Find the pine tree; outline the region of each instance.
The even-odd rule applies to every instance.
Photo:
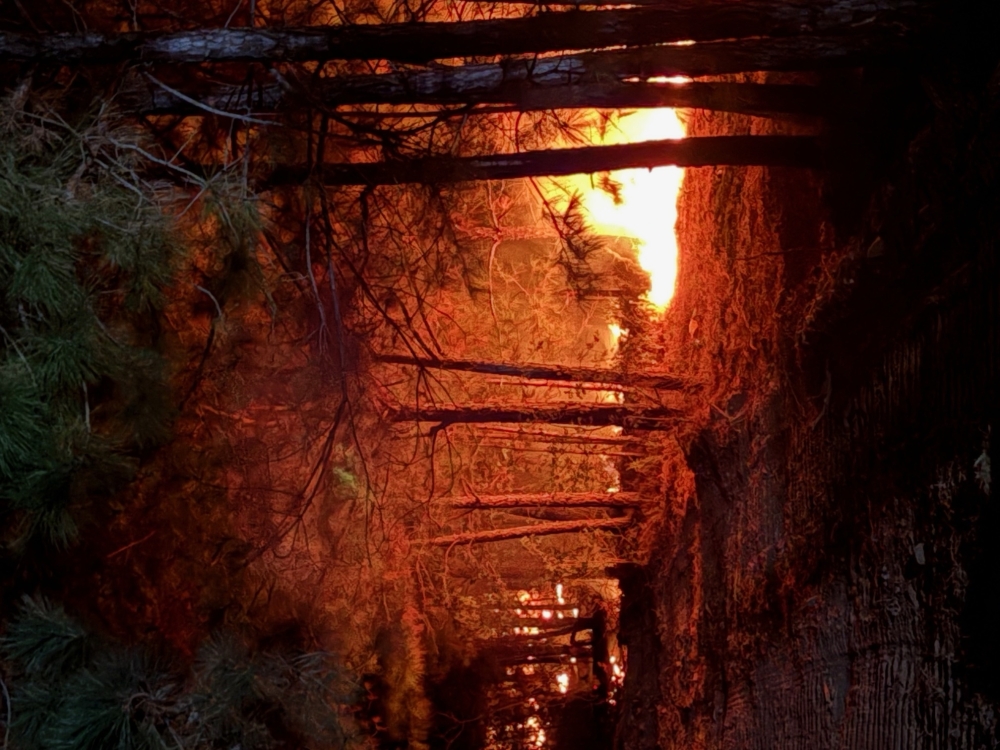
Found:
[[[86,504],[98,493],[113,489],[129,476],[135,453],[168,437],[171,409],[164,364],[148,334],[171,276],[177,245],[154,188],[139,176],[142,146],[133,132],[116,128],[104,112],[71,124],[49,109],[31,107],[23,90],[0,105],[0,514],[7,541],[38,536],[64,546],[78,531],[72,509]]]
[[[31,750],[157,750],[168,747],[183,750],[216,747],[269,748],[291,741],[296,747],[346,748],[354,741],[356,733],[348,709],[357,700],[357,687],[332,655],[323,653],[289,654],[274,651],[254,652],[233,634],[219,636],[205,644],[192,668],[185,673],[169,670],[147,651],[101,640],[90,634],[61,609],[42,600],[26,599],[19,617],[13,619],[0,645],[0,654],[9,665],[12,721],[9,728],[13,747]]]

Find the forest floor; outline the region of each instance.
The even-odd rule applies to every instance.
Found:
[[[621,583],[624,594],[620,638],[628,647],[628,665],[615,748],[995,748],[1000,704],[1000,551],[992,540],[1000,528],[1000,511],[990,497],[990,430],[1000,412],[1000,277],[996,270],[1000,223],[1000,75],[993,60],[959,69],[953,65],[918,76],[888,73],[860,80],[862,105],[826,131],[833,167],[824,174],[779,169],[731,168],[688,170],[678,224],[681,252],[678,291],[662,327],[663,366],[700,385],[688,404],[694,415],[683,431],[664,441],[664,509],[648,542],[648,562]],[[689,134],[816,132],[815,123],[781,123],[723,115],[699,115],[688,121]]]

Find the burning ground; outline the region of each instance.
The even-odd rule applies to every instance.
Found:
[[[921,82],[869,75],[863,84],[881,105],[844,116],[846,127],[868,131],[865,138],[850,140],[833,130],[826,135],[840,162],[822,181],[803,172],[742,168],[688,170],[680,210],[678,292],[661,329],[664,366],[700,384],[691,422],[664,448],[665,506],[645,564],[623,578],[622,641],[629,645],[629,668],[616,748],[919,747],[986,747],[995,745],[997,698],[995,507],[990,498],[990,430],[997,417],[996,234],[997,100],[995,82],[953,70],[928,72]],[[716,115],[690,118],[689,134],[769,131],[765,121]],[[785,126],[798,132],[812,123]]]

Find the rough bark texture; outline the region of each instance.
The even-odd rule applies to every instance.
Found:
[[[505,643],[492,650],[501,665],[509,666],[523,664],[556,663],[568,663],[570,658],[585,659],[592,656],[592,648],[591,644],[548,646],[543,645],[532,648],[528,645]]]
[[[608,530],[624,528],[633,522],[627,517],[606,519],[585,519],[570,521],[557,521],[524,526],[466,532],[438,537],[428,540],[430,545],[447,547],[460,544],[473,544],[502,541],[522,538],[599,530]]]
[[[526,59],[512,59],[494,63],[436,67],[424,70],[331,79],[318,84],[324,101],[344,104],[373,102],[396,103],[426,102],[465,103],[486,95],[515,100],[530,88],[541,90],[570,86],[600,85],[632,78],[643,80],[654,77],[687,76],[694,77],[751,71],[814,70],[835,67],[850,67],[882,61],[904,64],[922,53],[920,41],[900,34],[872,31],[832,37],[803,36],[791,38],[710,42],[687,46],[655,46]]]
[[[514,645],[567,635],[574,635],[585,630],[593,630],[596,624],[595,618],[589,617],[580,617],[582,618],[543,621],[542,625],[537,625],[540,631],[536,634],[518,634],[507,637],[497,645],[504,645],[504,642]]]
[[[460,22],[432,22],[338,26],[320,28],[202,29],[172,33],[58,34],[35,36],[0,33],[0,61],[106,64],[132,61],[182,63],[250,61],[264,62],[345,59],[384,59],[418,63],[455,57],[527,54],[608,47],[627,42],[632,45],[795,34],[836,29],[844,26],[873,28],[885,21],[898,21],[901,2],[889,9],[872,2],[844,0],[821,3],[788,3],[772,0],[732,3],[718,0],[708,3],[684,0],[655,8],[543,14],[531,17]]]
[[[628,436],[614,437],[601,437],[589,435],[566,434],[562,432],[534,431],[521,428],[515,428],[495,426],[489,429],[487,436],[491,439],[508,442],[519,441],[546,443],[621,446],[636,446],[640,441],[633,437]]]
[[[626,373],[606,368],[574,367],[536,364],[515,364],[455,359],[435,359],[383,354],[376,357],[379,361],[388,363],[438,369],[508,376],[527,379],[538,379],[565,382],[585,382],[677,390],[683,388],[684,384],[682,380],[664,373]]]
[[[822,115],[841,111],[848,104],[842,92],[832,91],[820,86],[709,82],[672,83],[619,82],[539,88],[530,84],[506,85],[495,91],[483,91],[468,95],[465,105],[493,104],[519,111],[583,108],[677,108],[706,109],[760,116],[790,115]],[[210,110],[240,114],[267,113],[307,108],[326,109],[359,102],[345,101],[344,90],[350,77],[341,77],[331,83],[321,82],[304,91],[271,82],[255,86],[227,85],[174,88],[173,92],[155,83],[129,86],[118,98],[123,110],[147,114],[203,115]],[[456,104],[454,92],[425,91],[419,94],[411,92],[407,86],[369,100],[365,104]],[[426,114],[414,113],[410,116],[441,116],[444,112],[431,112]]]
[[[674,139],[608,146],[597,146],[472,157],[442,157],[389,162],[327,164],[311,168],[289,165],[276,166],[263,180],[261,186],[267,188],[302,184],[311,178],[326,186],[364,185],[369,186],[415,183],[434,184],[590,173],[631,168],[652,168],[671,165],[686,167],[726,165],[759,165],[810,168],[823,166],[819,140],[808,136],[721,136],[715,137]]]
[[[847,2],[836,2],[811,4],[798,2],[786,2],[784,12],[790,15],[795,13],[804,14],[810,9],[826,18],[837,18],[838,14],[862,13],[867,8],[872,15],[886,12],[887,8],[885,3],[872,2],[863,0],[847,0]],[[486,2],[499,5],[528,5],[546,7],[596,8],[621,6],[620,0],[474,0],[478,2]],[[670,4],[668,0],[631,0],[630,6],[655,8]],[[917,3],[902,2],[894,4],[893,8],[904,9],[908,7],[914,7]],[[841,15],[845,19],[848,15]]]
[[[390,421],[397,423],[408,422],[433,422],[442,427],[458,424],[511,423],[546,423],[585,426],[617,426],[647,430],[667,429],[679,415],[676,410],[665,407],[642,408],[611,404],[580,405],[576,404],[550,405],[536,407],[516,405],[441,408],[399,409],[390,415]]]
[[[526,111],[565,108],[627,109],[638,108],[672,108],[705,109],[761,116],[769,116],[781,114],[814,115],[826,114],[836,110],[842,99],[834,93],[817,86],[710,82],[668,83],[617,82],[609,83],[595,83],[583,86],[570,86],[540,91],[532,87],[522,87],[513,102],[518,109]]]
[[[629,492],[604,493],[570,492],[552,492],[550,493],[467,496],[441,499],[450,507],[465,509],[531,508],[541,507],[550,508],[624,507],[640,505],[640,498],[637,493]]]

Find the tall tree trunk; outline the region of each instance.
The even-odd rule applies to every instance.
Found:
[[[517,58],[494,63],[435,67],[431,69],[327,80],[322,90],[324,98],[342,103],[391,102],[422,102],[433,96],[433,101],[463,103],[476,100],[477,96],[501,94],[513,98],[529,86],[539,89],[575,85],[590,85],[621,81],[631,78],[646,80],[656,77],[686,76],[693,77],[752,71],[785,70],[810,70],[834,67],[851,67],[879,60],[901,61],[912,51],[909,39],[882,33],[859,33],[828,37],[806,36],[777,39],[734,40],[683,45],[666,45],[619,49],[529,59]]]
[[[822,96],[802,87],[699,83],[684,87],[642,83],[650,78],[678,76],[696,77],[749,71],[798,70],[855,66],[887,59],[899,63],[918,52],[907,39],[885,34],[857,32],[846,36],[727,41],[621,49],[529,59],[514,59],[491,63],[446,66],[373,75],[337,76],[296,87],[294,79],[256,85],[247,90],[244,86],[198,87],[178,83],[179,90],[151,80],[148,88],[127,87],[119,98],[122,108],[150,113],[200,113],[205,107],[223,111],[272,111],[289,106],[332,107],[353,104],[466,104],[485,103],[510,104],[528,109],[569,107],[664,106],[717,108],[754,114],[773,112],[810,113],[823,107]]]
[[[593,630],[596,622],[594,617],[582,617],[578,618],[548,621],[545,626],[532,625],[528,627],[538,627],[540,631],[536,634],[516,634],[504,637],[500,643],[509,643],[514,646],[528,642],[536,642],[542,639],[558,637],[565,635],[572,635],[585,630]]]
[[[296,165],[278,165],[263,179],[262,189],[302,184],[311,178],[326,186],[370,186],[414,183],[435,184],[591,173],[632,168],[650,169],[661,166],[691,167],[725,165],[749,165],[815,168],[823,165],[819,140],[808,136],[707,136],[703,137],[651,141],[629,144],[558,149],[472,157],[435,157],[409,160],[324,164],[312,168]]]
[[[679,411],[665,407],[648,407],[644,408],[613,404],[555,404],[533,406],[505,405],[472,407],[414,408],[404,407],[390,414],[389,420],[396,423],[409,422],[436,422],[439,429],[455,424],[516,423],[536,422],[585,426],[618,426],[644,430],[666,429],[679,415]]]
[[[693,82],[686,83],[656,82],[626,82],[596,83],[539,90],[531,86],[524,86],[515,94],[513,103],[519,111],[584,108],[597,109],[674,108],[703,109],[767,117],[777,115],[822,115],[834,111],[840,101],[833,93],[819,86],[713,82]]]
[[[494,426],[486,428],[484,432],[497,434],[486,436],[497,441],[517,441],[547,443],[622,446],[635,446],[639,442],[632,436],[608,437],[600,437],[583,434],[529,430],[508,427]]]
[[[564,13],[546,13],[529,17],[453,22],[429,22],[296,28],[197,29],[177,32],[100,33],[24,35],[0,31],[0,61],[45,62],[79,65],[133,62],[158,63],[321,61],[339,59],[382,59],[416,63],[457,57],[530,54],[609,47],[624,44],[634,46],[691,40],[700,41],[767,36],[781,36],[862,27],[865,33],[900,19],[899,2],[890,10],[881,10],[869,0],[840,0],[794,4],[781,0],[746,0],[736,3],[725,0],[677,0],[661,7]]]
[[[576,507],[541,507],[539,508],[512,508],[504,509],[505,513],[511,520],[524,519],[539,522],[580,520],[592,517],[590,508]]]
[[[577,607],[572,604],[561,605],[557,603],[543,603],[533,602],[526,604],[519,604],[518,607],[523,610],[530,610],[537,611],[541,610],[564,611],[568,611]]]
[[[778,115],[821,115],[843,110],[847,102],[841,93],[819,86],[713,82],[614,82],[539,88],[529,84],[503,86],[502,90],[481,92],[469,96],[468,104],[494,104],[517,111],[540,111],[582,108],[595,109],[680,108],[703,109],[767,117]],[[162,114],[201,115],[211,111],[242,114],[265,113],[306,108],[335,108],[345,103],[343,91],[351,77],[337,78],[331,86],[322,81],[304,92],[273,82],[250,87],[231,85],[184,87],[172,90],[151,82],[148,87],[131,84],[117,98],[123,110],[147,115]],[[427,91],[420,94],[400,89],[373,99],[366,104],[456,104],[455,92]],[[382,113],[358,112],[359,117],[381,116],[441,117],[452,113],[436,110],[429,112]],[[466,109],[455,110],[455,115],[463,115]],[[341,110],[340,114],[347,116],[355,113]]]
[[[554,444],[549,447],[533,447],[513,445],[488,438],[483,444],[493,447],[500,447],[519,452],[542,453],[552,456],[553,454],[566,455],[578,455],[594,457],[619,458],[639,458],[647,456],[647,452],[610,450],[598,448],[591,450],[583,450],[557,447],[559,444]]]
[[[663,373],[626,373],[606,368],[576,367],[527,363],[515,364],[463,359],[436,359],[415,357],[404,355],[382,354],[375,357],[378,361],[386,363],[456,371],[508,376],[527,379],[538,379],[573,382],[584,382],[676,390],[683,388],[684,382],[679,378]]]
[[[453,545],[488,543],[522,538],[599,530],[607,530],[623,528],[631,524],[631,519],[627,517],[608,519],[586,519],[570,521],[557,521],[531,525],[466,532],[432,538],[427,542],[433,546],[449,547]]]
[[[639,494],[632,492],[552,492],[550,493],[532,493],[472,496],[462,496],[440,499],[451,508],[463,509],[543,508],[632,507],[640,504]]]
[[[533,649],[525,646],[502,648],[493,651],[501,665],[510,666],[522,664],[561,663],[564,659],[575,658],[590,658],[593,652],[591,644],[578,644],[543,647]]]
[[[877,13],[913,12],[920,7],[920,3],[911,1],[895,2],[890,4],[872,2],[868,0],[850,0],[845,3],[817,3],[813,5],[808,4],[795,8],[785,8],[786,13],[807,14],[811,8],[815,13],[820,14],[821,18],[815,17],[818,29],[824,27],[826,23],[847,24],[864,21],[866,17],[874,20]],[[596,8],[622,6],[621,0],[472,0],[502,7],[506,5],[537,6],[541,7]],[[668,0],[630,0],[629,6],[648,8],[660,8],[673,4]],[[803,18],[803,31],[813,28],[810,19]],[[850,21],[850,13],[854,13],[854,21]],[[760,7],[762,3],[748,3]],[[785,5],[796,5],[787,1]]]

